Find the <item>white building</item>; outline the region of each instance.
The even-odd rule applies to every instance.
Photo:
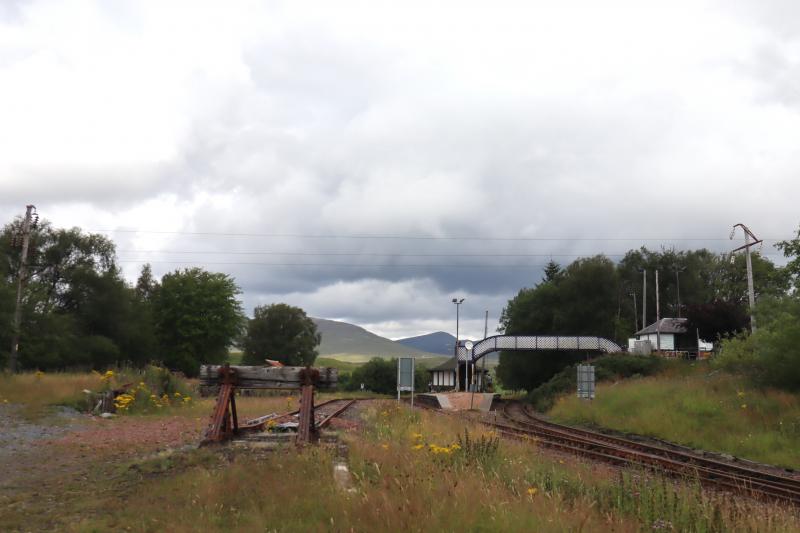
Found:
[[[713,349],[713,344],[700,339],[697,331],[688,331],[688,318],[663,318],[658,321],[642,329],[634,334],[634,338],[628,339],[628,350],[633,353],[647,353],[651,351],[658,351],[679,354],[684,354],[690,357],[696,357]],[[641,341],[647,341],[649,345],[649,350],[642,349]]]

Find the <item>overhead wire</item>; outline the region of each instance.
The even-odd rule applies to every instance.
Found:
[[[200,232],[151,230],[128,228],[117,228],[115,229],[90,229],[86,231],[101,233],[134,233],[193,236],[246,237],[281,238],[314,239],[378,239],[401,240],[446,240],[469,241],[612,241],[650,241],[673,242],[728,241],[728,238],[710,237],[706,238],[692,237],[677,237],[673,238],[655,237],[521,237],[471,236],[406,235],[386,234],[314,234],[292,233],[253,233],[231,232]],[[765,238],[764,241],[777,241],[782,239]]]
[[[534,253],[528,254],[518,253],[413,253],[379,252],[336,252],[332,251],[314,252],[272,251],[211,250],[118,250],[118,253],[143,254],[186,254],[231,255],[312,256],[353,256],[386,257],[398,258],[403,257],[590,257],[594,255],[603,255],[607,257],[624,257],[628,253],[606,253],[602,252],[570,254],[558,253]],[[759,255],[781,255],[779,254],[763,254]]]

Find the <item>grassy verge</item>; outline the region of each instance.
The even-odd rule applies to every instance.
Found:
[[[34,450],[21,450],[19,457],[0,456],[0,467],[14,480],[0,486],[0,530],[125,531],[605,531],[677,530],[682,531],[800,531],[800,518],[783,508],[703,492],[690,480],[680,485],[635,471],[625,472],[542,452],[531,442],[500,441],[488,430],[458,418],[411,410],[392,401],[372,402],[362,409],[363,429],[340,435],[347,444],[354,491],[339,489],[333,478],[334,450],[315,446],[299,452],[292,446],[270,453],[225,448],[173,451],[198,440],[215,400],[207,397],[180,408],[166,408],[97,422],[53,442],[40,441]],[[297,409],[297,395],[240,397],[236,403],[242,418]],[[66,375],[32,377],[54,386],[60,393],[26,392],[39,400],[64,397],[88,380],[99,377]],[[34,387],[19,375],[18,394]],[[327,392],[318,396],[318,403],[341,395]]]
[[[615,383],[602,383],[597,386],[596,399],[590,402],[580,400],[571,394],[559,397],[550,413],[554,419],[566,423],[590,425],[656,437],[698,448],[726,453],[752,460],[800,469],[800,457],[797,444],[800,440],[800,396],[768,389],[754,389],[738,377],[728,374],[710,371],[706,365],[684,366],[683,370],[669,372],[651,377],[627,380]]]
[[[590,362],[595,366],[595,373],[597,382],[618,380],[624,378],[644,376],[667,370],[680,373],[686,365],[679,361],[669,361],[659,357],[646,357],[627,355],[609,355],[596,358]],[[528,393],[528,399],[539,411],[546,411],[552,407],[557,397],[569,391],[575,391],[576,383],[576,365],[570,365],[543,384]]]
[[[293,448],[257,456],[253,452],[221,453],[198,450],[181,457],[156,457],[130,465],[117,481],[120,491],[102,504],[107,513],[89,515],[71,526],[76,531],[124,530],[139,531],[544,531],[654,530],[707,531],[750,530],[790,531],[800,527],[798,519],[783,508],[759,505],[701,493],[695,485],[680,486],[634,472],[621,475],[614,470],[546,456],[530,443],[502,441],[476,427],[469,426],[469,444],[461,420],[395,406],[394,402],[382,402],[365,411],[366,431],[343,436],[349,446],[349,461],[354,483],[353,492],[338,488],[332,477],[332,452],[315,446],[299,453]]]

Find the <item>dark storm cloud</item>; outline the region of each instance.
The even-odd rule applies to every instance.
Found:
[[[800,117],[764,102],[797,105],[796,34],[787,20],[761,3],[687,4],[649,10],[638,4],[540,6],[521,4],[502,10],[480,10],[465,6],[315,6],[254,4],[247,9],[173,8],[159,4],[59,5],[23,4],[14,44],[0,50],[1,144],[10,148],[0,155],[0,213],[7,221],[30,201],[57,224],[95,229],[135,228],[176,233],[113,233],[126,276],[133,280],[142,261],[151,261],[156,274],[196,264],[235,275],[247,307],[279,300],[303,305],[315,316],[350,319],[399,336],[451,324],[451,297],[466,296],[470,328],[482,330],[482,311],[490,309],[494,322],[507,299],[541,279],[541,266],[551,259],[565,265],[578,257],[606,253],[613,259],[638,246],[727,249],[730,225],[749,221],[759,236],[783,238],[795,228]],[[50,36],[51,21],[80,15],[82,26],[63,24]],[[354,235],[425,236],[440,239],[346,238]],[[743,190],[749,193],[751,216],[741,221]]]

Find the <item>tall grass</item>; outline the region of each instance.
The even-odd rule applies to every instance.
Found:
[[[97,390],[103,386],[100,374],[80,373],[49,373],[27,372],[19,374],[0,374],[0,403],[23,404],[25,408],[25,413],[31,415],[38,415],[43,413],[46,406],[72,404],[77,400],[85,396],[84,390]]]
[[[594,401],[580,400],[571,394],[560,397],[550,412],[554,419],[566,423],[590,425],[656,437],[706,450],[721,452],[757,461],[800,469],[800,456],[798,445],[800,441],[800,396],[775,390],[754,388],[738,377],[722,373],[708,372],[708,367],[697,367],[692,373],[683,372],[623,381],[613,384],[598,384]]]
[[[466,446],[463,420],[412,411],[387,401],[366,413],[365,432],[343,436],[348,445],[354,492],[338,489],[332,478],[332,450],[311,447],[299,453],[293,448],[256,457],[250,451],[233,455],[231,460],[210,464],[208,451],[192,452],[202,455],[173,463],[179,466],[172,470],[162,464],[146,476],[140,469],[130,474],[136,481],[119,482],[118,502],[104,502],[107,514],[90,516],[73,527],[78,530],[187,531],[629,531],[650,530],[705,531],[759,530],[790,531],[800,527],[797,517],[782,508],[735,501],[725,497],[702,495],[694,484],[679,488],[671,482],[634,473],[619,476],[615,470],[587,465],[571,458],[557,459],[541,453],[530,443],[502,441],[495,447],[495,436],[478,427],[468,426],[471,444]],[[473,448],[471,460],[460,454],[467,448]]]

